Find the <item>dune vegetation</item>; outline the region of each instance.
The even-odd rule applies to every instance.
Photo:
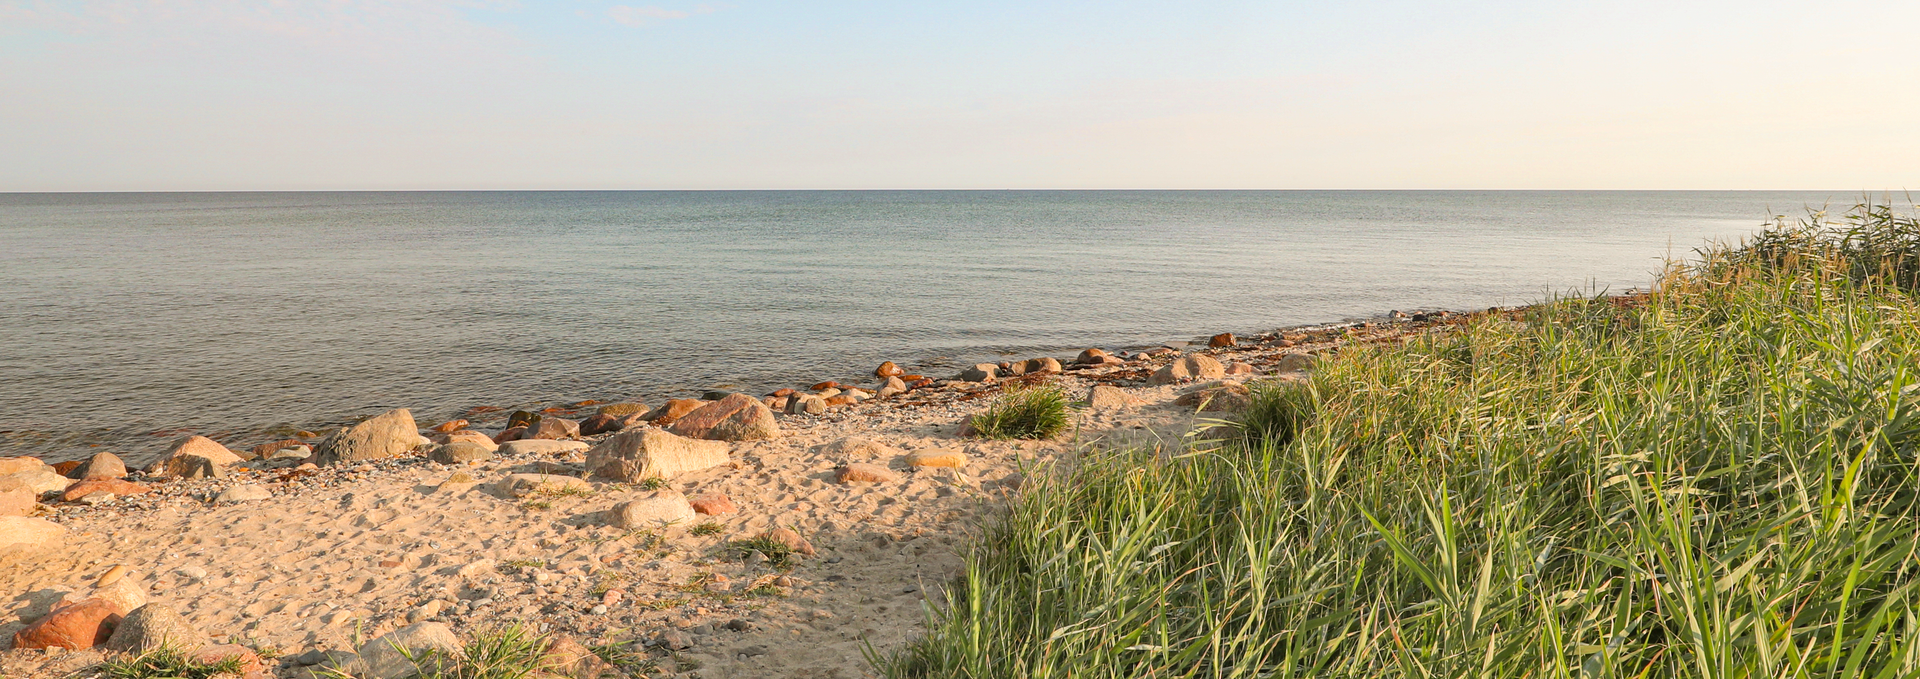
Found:
[[[1563,297],[1398,346],[1349,348],[1321,364],[1299,388],[1258,388],[1239,437],[1193,443],[1186,452],[1108,451],[1034,475],[1004,518],[986,527],[923,640],[874,661],[890,677],[1893,677],[1920,674],[1920,624],[1914,591],[1920,571],[1920,303],[1920,224],[1889,207],[1867,205],[1837,219],[1777,224],[1744,243],[1713,247],[1669,269],[1649,295]]]

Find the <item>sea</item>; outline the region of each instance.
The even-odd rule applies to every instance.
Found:
[[[34,455],[57,461],[109,450],[138,463],[187,433],[207,434],[236,448],[405,406],[424,424],[456,417],[476,407],[533,408],[591,400],[659,402],[715,389],[757,392],[830,380],[867,382],[881,360],[942,378],[974,362],[1179,343],[1210,335],[1373,318],[1395,310],[1470,310],[1530,303],[1554,296],[1646,288],[1658,270],[1712,241],[1737,241],[1776,217],[1842,210],[1864,200],[1860,192],[1418,191],[626,191],[614,192],[0,193],[0,456]]]

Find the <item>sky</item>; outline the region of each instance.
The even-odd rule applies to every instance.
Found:
[[[1910,45],[1920,30],[1920,3],[1908,1],[1268,2],[675,2],[668,0],[0,0],[0,191],[584,189],[1178,188],[1207,189],[1809,189],[1881,192],[1920,189],[1920,64]]]

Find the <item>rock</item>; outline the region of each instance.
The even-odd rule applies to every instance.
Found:
[[[998,369],[996,364],[980,363],[966,369],[959,374],[958,379],[962,381],[975,382],[991,382],[995,380]]]
[[[7,491],[0,491],[0,516],[25,516],[32,513],[38,504],[38,494],[27,488],[18,488]]]
[[[808,387],[812,390],[817,392],[826,390],[839,388],[841,385],[834,381],[825,381],[823,382],[816,383]]]
[[[216,502],[237,502],[258,501],[271,499],[271,493],[265,486],[256,484],[244,484],[230,487],[219,494],[216,498]]]
[[[312,450],[309,446],[303,445],[297,445],[280,449],[272,453],[265,459],[270,460],[304,460],[312,456]],[[490,439],[488,442],[491,445]]]
[[[603,521],[611,526],[630,530],[656,528],[663,524],[684,522],[695,518],[695,511],[684,496],[675,491],[659,491],[651,497],[634,500],[618,504],[603,514]]]
[[[459,443],[463,442],[476,444],[491,452],[497,450],[499,446],[492,438],[479,431],[471,430],[459,430],[446,435],[445,444]]]
[[[194,478],[220,475],[225,466],[244,461],[220,444],[206,437],[197,435],[188,437],[178,442],[159,460],[144,469],[149,475]],[[409,429],[408,436],[414,435]]]
[[[137,654],[165,646],[188,651],[196,650],[211,644],[207,636],[189,622],[176,610],[167,604],[149,603],[134,609],[122,619],[104,645],[109,650]]]
[[[1096,365],[1102,363],[1103,359],[1110,355],[1106,352],[1097,348],[1090,348],[1082,351],[1075,360],[1075,364],[1086,365]]]
[[[1243,385],[1215,383],[1202,386],[1175,399],[1174,404],[1196,408],[1202,412],[1238,412],[1246,409],[1251,403],[1251,391]]]
[[[592,492],[592,486],[585,480],[578,477],[548,474],[510,474],[497,484],[502,495],[517,498],[522,498],[541,491],[558,492],[567,490]]]
[[[262,658],[253,650],[244,646],[233,644],[207,646],[191,653],[192,661],[202,664],[212,664],[234,659],[239,661],[237,674],[244,679],[258,679],[264,677],[266,667]]]
[[[840,467],[836,470],[835,477],[838,482],[843,484],[860,483],[879,483],[894,482],[900,480],[900,476],[883,466],[866,463],[850,463]]]
[[[442,464],[462,464],[494,458],[493,450],[478,444],[466,441],[462,441],[438,446],[427,457],[434,462]]]
[[[603,441],[587,452],[586,468],[592,475],[625,481],[636,481],[652,477],[669,478],[687,472],[719,466],[729,463],[730,446],[724,442],[694,440],[656,429],[638,429],[621,432]]]
[[[526,429],[525,425],[506,428],[491,439],[496,445],[519,440]]]
[[[728,496],[719,492],[710,492],[694,498],[689,502],[692,509],[699,514],[708,515],[720,515],[736,513],[738,509]]]
[[[316,450],[316,462],[321,465],[328,465],[390,458],[404,455],[418,445],[417,428],[409,410],[402,408],[384,413],[337,432],[320,443]]]
[[[1007,376],[1018,376],[1026,373],[1026,361],[1017,361],[1015,362],[1003,362],[997,365],[999,370],[999,374]]]
[[[614,672],[612,666],[600,658],[591,650],[570,636],[563,634],[557,634],[549,638],[542,659],[547,672],[569,679],[598,679],[603,674]]]
[[[13,640],[13,649],[39,649],[59,647],[69,650],[88,649],[108,641],[124,612],[115,609],[114,605],[102,599],[89,599],[84,601],[57,608],[46,616],[15,633]]]
[[[70,478],[73,471],[82,465],[84,461],[75,460],[71,460],[53,464],[52,469],[57,473]]]
[[[62,501],[73,502],[96,493],[104,492],[123,497],[144,494],[151,491],[150,487],[116,478],[98,478],[74,482],[65,488],[61,496]]]
[[[38,471],[52,471],[52,467],[38,458],[30,457],[6,457],[0,459],[0,476],[5,476],[23,472]]]
[[[796,414],[818,415],[823,414],[827,411],[828,407],[825,399],[815,395],[807,394],[797,394],[789,397],[786,409],[787,414]]]
[[[1225,374],[1230,376],[1237,375],[1250,375],[1257,374],[1258,370],[1252,365],[1242,362],[1235,361],[1226,366]]]
[[[622,418],[632,415],[643,415],[650,409],[643,404],[638,402],[621,402],[602,406],[597,409],[597,414],[606,414]]]
[[[105,587],[114,583],[125,577],[131,573],[131,569],[124,565],[115,565],[107,571],[98,579],[94,585],[95,588]]]
[[[908,465],[914,467],[929,467],[964,468],[968,462],[967,456],[958,450],[946,449],[915,451],[907,455],[905,460]]]
[[[1090,409],[1098,411],[1118,410],[1145,404],[1145,400],[1137,397],[1120,388],[1104,385],[1095,385],[1089,391],[1087,402]]]
[[[889,377],[884,380],[881,386],[875,393],[877,398],[885,399],[897,394],[907,392],[907,386],[905,381],[898,377]]]
[[[122,460],[110,452],[101,452],[95,454],[67,474],[69,478],[81,480],[100,478],[123,478],[127,475],[128,471]]]
[[[499,454],[506,455],[513,455],[542,454],[551,455],[586,450],[590,447],[589,443],[578,441],[543,440],[518,440],[501,444],[498,449]]]
[[[1309,354],[1297,352],[1287,352],[1280,357],[1275,366],[1276,372],[1292,372],[1308,370],[1312,369],[1317,361],[1315,357]]]
[[[507,428],[520,427],[527,427],[537,422],[542,419],[542,415],[524,410],[517,410],[509,414]]]
[[[817,390],[814,395],[824,399],[829,399],[840,395],[843,393],[841,389],[829,387],[825,389]]]
[[[16,490],[27,490],[33,493],[36,498],[50,492],[56,492],[64,489],[73,481],[57,473],[49,467],[42,470],[21,472],[0,477],[0,492]]]
[[[770,409],[753,397],[743,394],[734,394],[708,404],[686,414],[674,422],[668,430],[680,436],[721,441],[748,441],[774,438],[780,435],[780,429]]]
[[[829,409],[833,409],[845,407],[857,404],[859,399],[850,395],[837,395],[824,399],[824,403]]]
[[[447,624],[435,622],[420,622],[395,630],[368,642],[359,649],[359,654],[366,667],[366,679],[408,679],[426,673],[431,674],[448,659],[459,657],[462,645]]]
[[[764,533],[761,537],[783,545],[794,553],[809,556],[817,554],[815,548],[804,538],[795,531],[785,528],[779,528]]]
[[[899,368],[893,361],[885,361],[876,368],[874,372],[875,376],[883,378],[892,378],[905,374],[903,369]]]
[[[1062,367],[1060,363],[1057,359],[1048,357],[1028,359],[1024,363],[1024,372],[1028,374],[1057,373],[1061,371]]]
[[[620,416],[604,413],[598,413],[580,422],[578,429],[579,434],[583,436],[592,436],[610,432],[617,431],[625,426]]]
[[[580,422],[554,417],[544,417],[537,422],[528,426],[521,436],[521,440],[554,440],[572,438],[577,438],[581,433]]]
[[[1209,340],[1209,348],[1220,348],[1233,347],[1237,345],[1237,338],[1231,333],[1223,333],[1212,336]]]
[[[432,618],[440,613],[444,605],[442,601],[437,600],[431,600],[409,611],[406,616],[406,620],[410,623],[415,623],[425,621]]]
[[[705,401],[690,399],[672,399],[647,414],[644,419],[655,425],[664,427],[672,424],[682,417],[706,405]]]
[[[129,612],[139,609],[148,603],[145,587],[132,578],[121,577],[107,584],[94,587],[88,598],[96,598],[104,600],[113,605],[116,611]]]
[[[91,506],[101,505],[112,501],[119,497],[112,493],[103,491],[99,491],[84,495],[75,501],[81,504]]]
[[[834,460],[854,461],[867,460],[886,460],[901,455],[899,450],[878,440],[856,436],[839,439],[820,447],[818,452]]]
[[[1225,368],[1216,360],[1210,357],[1196,354],[1183,357],[1158,370],[1149,377],[1148,383],[1154,385],[1163,385],[1203,379],[1217,379],[1225,376]]]
[[[786,412],[789,404],[792,399],[788,396],[768,396],[761,400],[768,408],[776,412]]]
[[[655,637],[654,644],[659,647],[678,651],[691,649],[694,645],[693,638],[686,633],[678,630],[666,630],[661,632]]]
[[[272,459],[276,453],[284,449],[300,446],[306,446],[305,442],[298,439],[285,439],[253,446],[250,451],[256,459],[262,458]]]
[[[0,550],[27,549],[34,549],[67,535],[67,527],[39,518],[29,518],[29,516],[0,516]]]

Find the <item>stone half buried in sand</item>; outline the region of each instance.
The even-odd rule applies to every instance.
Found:
[[[1299,352],[1289,352],[1282,355],[1275,364],[1275,371],[1280,372],[1295,372],[1313,369],[1317,359],[1311,354]]]
[[[427,456],[434,462],[444,464],[462,464],[490,459],[494,456],[493,449],[468,441],[462,441],[445,444],[436,448]]]
[[[835,473],[835,480],[841,484],[864,483],[887,483],[899,481],[900,475],[883,466],[867,463],[849,463],[838,468]]]
[[[186,651],[197,650],[210,644],[208,637],[184,618],[176,609],[162,603],[149,603],[133,610],[122,619],[104,645],[108,650],[138,654],[165,646]]]
[[[751,396],[736,393],[693,410],[675,421],[668,431],[680,436],[721,441],[748,441],[768,439],[779,436],[781,432],[773,413],[767,406]]]
[[[43,519],[18,516],[0,516],[0,552],[16,549],[27,549],[41,546],[67,535],[67,528]]]
[[[1195,354],[1183,357],[1153,373],[1147,381],[1152,385],[1164,385],[1204,379],[1218,379],[1225,376],[1225,368],[1219,361],[1208,356]]]
[[[195,435],[179,441],[157,461],[147,467],[145,471],[148,475],[187,478],[197,478],[219,476],[227,466],[244,461],[224,446],[206,437]]]
[[[116,478],[97,478],[74,482],[63,491],[61,499],[67,502],[73,502],[94,493],[105,492],[121,497],[144,494],[152,490],[146,486]]]
[[[696,513],[707,515],[721,515],[737,513],[738,509],[728,496],[718,491],[703,494],[690,500],[689,504]]]
[[[592,493],[592,486],[582,478],[564,475],[525,473],[509,475],[499,482],[498,487],[501,495],[516,498],[526,497],[538,493]]]
[[[908,454],[905,459],[906,464],[912,467],[939,467],[960,469],[965,467],[968,462],[967,456],[960,451],[951,449],[931,449],[916,451]]]
[[[402,408],[387,412],[336,432],[318,445],[315,460],[319,465],[328,465],[398,457],[406,454],[419,444],[420,438],[415,422],[408,409]]]
[[[435,622],[422,622],[406,626],[367,642],[357,650],[365,666],[364,677],[370,679],[404,679],[432,673],[449,664],[448,660],[458,656],[462,651],[461,643],[448,624]]]
[[[638,429],[621,432],[603,441],[587,452],[586,468],[594,476],[624,481],[636,481],[653,477],[668,478],[684,473],[728,464],[730,447],[726,442],[691,439],[656,429]]]
[[[674,491],[659,491],[652,496],[620,503],[603,513],[602,520],[613,527],[630,530],[650,529],[695,519],[696,512],[684,495]]]

